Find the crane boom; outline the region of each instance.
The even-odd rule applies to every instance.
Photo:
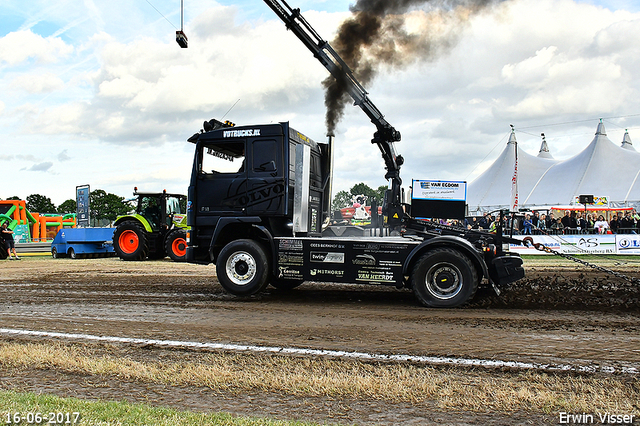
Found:
[[[381,152],[387,172],[384,179],[390,180],[390,192],[387,197],[384,213],[387,217],[390,225],[396,225],[400,223],[404,215],[401,203],[401,180],[399,174],[400,168],[404,161],[402,156],[396,153],[394,142],[401,141],[401,134],[389,123],[385,119],[383,115],[368,97],[368,93],[356,78],[350,68],[328,42],[321,38],[301,14],[299,8],[293,9],[283,0],[263,0],[285,24],[287,29],[291,30],[325,67],[335,79],[345,86],[355,105],[359,106],[368,117],[377,129],[371,142],[377,144]]]

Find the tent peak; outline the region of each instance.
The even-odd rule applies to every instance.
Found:
[[[595,135],[600,135],[607,136],[603,121],[604,120],[600,119]]]
[[[629,135],[628,130],[629,129],[625,129],[625,133],[623,139],[621,147],[625,149],[627,149],[635,151],[635,148],[634,148]]]
[[[515,130],[513,125],[509,125],[511,126],[511,133],[509,137],[508,144],[517,144],[517,142],[515,134]]]
[[[542,140],[540,150],[539,149],[538,157],[542,158],[546,158],[553,159],[553,157],[550,152],[546,140],[545,134],[541,133]]]

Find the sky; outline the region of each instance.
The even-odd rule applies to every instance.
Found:
[[[322,82],[329,73],[262,1],[184,0],[184,28],[190,47],[182,50],[175,41],[175,31],[181,27],[179,0],[58,0],[3,0],[0,6],[0,169],[3,175],[0,198],[45,194],[57,205],[75,197],[75,187],[83,184],[128,198],[137,186],[141,191],[187,193],[194,146],[185,140],[202,128],[203,121],[213,118],[230,120],[239,125],[289,121],[293,128],[317,141],[326,141]],[[454,35],[444,47],[396,66],[381,65],[374,80],[367,85],[370,98],[402,136],[395,149],[406,158],[400,174],[406,187],[415,179],[471,181],[492,164],[506,144],[513,124],[520,147],[536,156],[544,132],[553,157],[565,160],[577,154],[592,141],[599,119],[603,119],[610,140],[619,145],[627,128],[633,142],[640,151],[640,4],[634,0],[508,0],[459,21],[440,20],[431,32]],[[349,106],[337,128],[333,193],[363,182],[374,188],[386,184],[384,166],[378,148],[370,143],[375,128],[359,108]],[[325,40],[332,40],[340,23],[351,15],[349,0],[290,0]],[[411,12],[407,30],[418,34],[433,23],[424,7]]]

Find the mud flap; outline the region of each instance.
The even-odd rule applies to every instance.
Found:
[[[517,256],[500,256],[493,259],[489,271],[490,279],[492,286],[499,296],[500,292],[497,286],[505,285],[525,277],[525,272],[522,266],[523,262],[521,257]]]

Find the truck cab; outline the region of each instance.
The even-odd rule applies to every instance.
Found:
[[[267,239],[278,236],[320,236],[324,219],[328,215],[330,199],[330,145],[316,142],[292,128],[286,121],[282,123],[237,127],[220,127],[195,135],[191,138],[196,145],[193,167],[188,193],[187,223],[191,228],[190,239],[187,250],[187,261],[208,263],[214,261],[222,248],[233,239],[253,237],[257,235]]]

